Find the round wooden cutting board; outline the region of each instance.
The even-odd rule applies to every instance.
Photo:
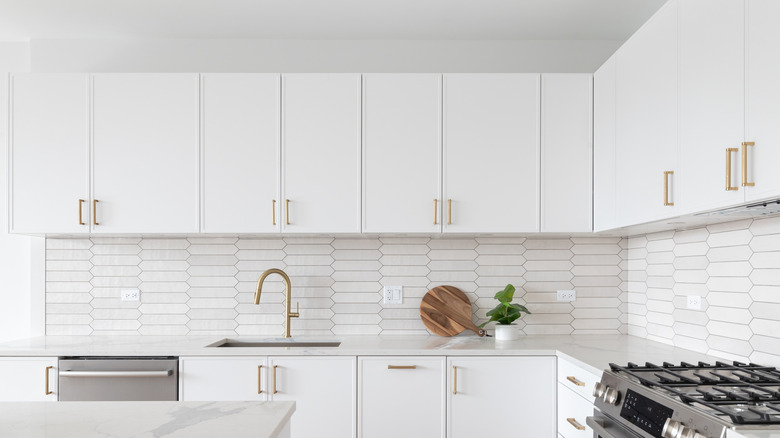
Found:
[[[420,312],[421,318],[425,326],[432,332],[441,336],[454,336],[468,329],[480,336],[485,336],[485,330],[478,327],[472,322],[472,308],[469,298],[458,288],[451,286],[437,286],[427,292],[421,301]]]

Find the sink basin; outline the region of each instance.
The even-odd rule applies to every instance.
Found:
[[[338,347],[342,343],[339,341],[323,340],[306,340],[282,339],[278,340],[274,339],[258,340],[244,340],[230,339],[226,338],[206,346],[206,347],[235,348],[287,348],[291,347],[296,348],[331,347]]]

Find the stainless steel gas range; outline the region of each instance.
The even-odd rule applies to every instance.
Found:
[[[642,366],[630,363],[626,366],[610,365],[610,369],[604,372],[600,382],[595,385],[594,394],[596,398],[594,416],[588,417],[587,423],[594,431],[594,438],[724,438],[729,430],[740,432],[767,431],[780,431],[780,371],[775,368],[752,364],[715,362],[714,366],[706,363],[690,364],[684,362],[678,365],[667,363],[656,365],[648,363]]]

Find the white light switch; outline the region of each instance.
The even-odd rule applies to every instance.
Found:
[[[402,286],[387,286],[387,284],[384,288],[384,304],[403,304],[403,290]]]
[[[693,310],[701,310],[701,305],[702,303],[701,296],[695,295],[689,295],[691,296],[687,296],[687,308]]]
[[[139,301],[140,299],[140,291],[137,289],[128,289],[126,290],[121,290],[121,301]]]
[[[557,293],[557,301],[563,301],[568,302],[575,301],[576,299],[576,291],[574,290],[558,290]]]

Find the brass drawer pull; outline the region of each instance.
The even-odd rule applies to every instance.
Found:
[[[273,389],[272,393],[275,394],[278,392],[277,389],[277,365],[274,365],[273,368],[272,377],[273,375]]]
[[[51,366],[47,366],[45,369],[45,395],[50,395],[54,393],[50,389],[50,385],[49,370],[53,369],[55,367]]]
[[[93,199],[92,204],[92,224],[96,226],[100,225],[97,221],[97,215],[96,210],[98,201],[97,199]]]
[[[272,200],[272,225],[276,225],[275,215],[275,211],[276,199]]]
[[[286,225],[290,225],[289,212],[289,205],[290,201],[291,200],[287,199],[285,201],[285,219]]]
[[[587,429],[575,420],[577,419],[571,418],[567,418],[567,422],[572,425],[575,429],[580,430],[584,430]]]
[[[458,380],[457,375],[457,366],[453,366],[453,395],[457,395],[457,384]]]
[[[436,225],[438,224],[438,219],[437,215],[438,211],[438,199],[434,199],[434,220],[433,224]]]
[[[83,222],[82,210],[82,206],[85,201],[86,200],[80,199],[78,199],[78,224],[81,225],[85,225],[87,224]]]
[[[755,146],[755,142],[743,142],[742,145],[742,187],[751,187],[755,186],[755,182],[748,182],[748,177],[747,173],[748,169],[747,162],[748,158],[747,149],[748,146]]]
[[[726,191],[735,191],[739,188],[735,186],[731,186],[732,174],[731,170],[732,166],[731,155],[732,152],[738,152],[739,148],[727,148],[726,151]]]
[[[452,223],[452,199],[448,199],[448,225],[451,225]]]
[[[576,377],[572,376],[567,376],[567,380],[578,386],[585,386],[585,383],[577,379]]]
[[[664,206],[674,206],[674,202],[670,202],[669,199],[669,179],[671,175],[675,175],[673,171],[664,171]]]
[[[417,368],[416,365],[388,365],[387,368],[389,370],[413,370]]]
[[[257,368],[257,392],[258,394],[262,394],[261,381],[262,370],[263,366],[259,365]]]

